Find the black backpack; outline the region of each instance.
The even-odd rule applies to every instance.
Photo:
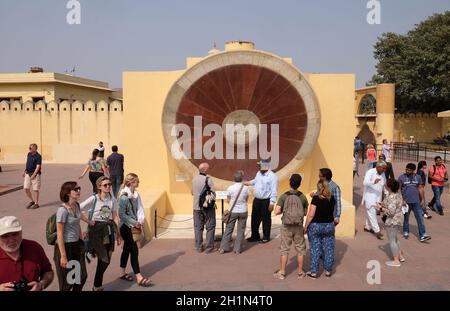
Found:
[[[202,209],[207,209],[214,208],[215,206],[215,194],[212,190],[208,183],[208,181],[209,177],[207,176],[205,180],[205,184],[202,189],[199,196],[199,207]]]

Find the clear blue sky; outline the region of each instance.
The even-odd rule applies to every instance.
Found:
[[[0,0],[0,72],[26,72],[30,66],[42,66],[47,71],[63,72],[76,65],[76,75],[109,82],[111,87],[122,87],[122,71],[139,71],[172,70],[184,68],[186,56],[204,56],[216,41],[219,49],[223,49],[224,42],[232,40],[249,40],[255,42],[257,48],[269,51],[284,57],[292,57],[297,67],[306,72],[325,73],[355,73],[358,87],[363,86],[375,72],[373,54],[373,46],[378,36],[387,31],[404,33],[432,14],[450,10],[450,0],[381,0],[381,25],[369,25],[366,21],[368,0],[285,0],[273,1],[259,0],[145,0],[81,0],[81,25],[67,25],[66,20],[68,0]]]

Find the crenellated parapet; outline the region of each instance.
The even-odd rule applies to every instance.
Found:
[[[119,112],[123,111],[123,102],[118,100],[108,101],[101,101],[95,102],[90,100],[86,101],[82,101],[78,100],[74,101],[69,100],[65,100],[61,102],[57,101],[53,101],[47,102],[42,100],[37,102],[27,101],[25,102],[4,100],[0,102],[0,113],[8,111],[33,111],[62,112],[66,111],[77,112]]]
[[[411,112],[407,113],[396,113],[395,115],[395,119],[418,119],[416,120],[423,119],[437,119],[438,117],[437,113],[424,113],[420,112],[414,113],[415,112]]]

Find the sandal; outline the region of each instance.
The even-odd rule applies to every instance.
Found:
[[[120,279],[128,281],[133,281],[133,277],[127,273],[126,273],[119,278]]]
[[[311,278],[314,279],[316,279],[318,277],[317,273],[307,272],[306,275]]]
[[[299,272],[297,276],[299,280],[300,279],[303,278],[307,275],[306,274],[303,270],[302,272]]]
[[[152,284],[151,285],[151,280],[145,277],[144,277],[138,282],[138,286],[146,287],[150,287]]]
[[[276,270],[273,274],[274,277],[280,279],[280,280],[284,280],[286,276],[285,273],[281,273],[281,271],[280,270]]]

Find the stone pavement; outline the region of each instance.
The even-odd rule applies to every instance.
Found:
[[[443,217],[432,212],[433,218],[425,221],[428,233],[433,237],[429,243],[419,243],[416,237],[417,229],[414,217],[410,220],[412,237],[408,240],[400,239],[408,261],[399,268],[388,267],[383,264],[388,259],[389,249],[387,240],[380,241],[370,234],[363,232],[364,208],[357,207],[357,233],[355,239],[342,239],[336,241],[335,274],[329,279],[324,277],[314,280],[296,278],[296,263],[294,253],[291,253],[287,271],[288,275],[285,280],[275,280],[271,274],[278,267],[279,253],[279,240],[275,239],[266,244],[245,244],[244,252],[239,255],[228,253],[223,255],[196,253],[193,246],[193,239],[155,239],[145,245],[140,251],[140,261],[142,273],[151,277],[155,285],[149,288],[138,287],[135,283],[118,280],[119,268],[120,247],[116,249],[110,266],[106,272],[104,282],[106,290],[242,290],[391,290],[450,290],[450,240],[447,235],[450,230],[449,211]],[[83,169],[82,165],[44,165],[42,179],[43,186],[41,198],[41,208],[36,210],[27,210],[23,207],[29,202],[22,190],[0,196],[0,216],[13,215],[19,217],[23,224],[25,238],[33,239],[41,243],[50,259],[53,257],[53,248],[45,243],[45,223],[49,215],[55,211],[59,204],[59,187],[64,181],[77,179]],[[21,173],[24,165],[3,165],[4,172],[0,174],[0,184],[21,184]],[[378,260],[381,264],[381,285],[369,285],[365,279],[369,270],[365,266],[369,260]],[[358,205],[361,200],[363,175],[355,178],[354,197],[354,204]],[[86,176],[80,183],[82,190],[82,199],[89,195],[91,184]],[[91,290],[95,266],[94,262],[87,266],[89,275],[85,290]],[[396,174],[403,172],[406,163],[394,163]],[[444,205],[450,203],[447,189],[443,199]],[[428,184],[426,193],[428,201],[433,195]],[[48,290],[57,290],[56,278]],[[309,255],[305,259],[305,270],[309,265]],[[365,166],[360,166],[361,172]]]

